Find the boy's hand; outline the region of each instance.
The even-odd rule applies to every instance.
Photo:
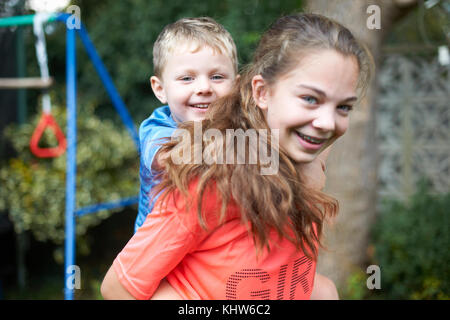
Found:
[[[302,174],[306,179],[306,183],[309,187],[317,190],[321,190],[325,187],[326,179],[325,171],[326,169],[326,160],[328,156],[330,151],[330,147],[319,154],[316,159],[311,162],[300,165]]]
[[[338,292],[334,283],[332,280],[318,273],[316,273],[314,281],[313,289],[310,298],[312,300],[339,300]]]

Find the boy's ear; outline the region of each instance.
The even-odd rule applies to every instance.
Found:
[[[162,81],[158,77],[154,76],[153,75],[150,79],[150,83],[153,91],[155,95],[161,103],[165,104],[166,102],[167,104],[167,98],[164,89]]]
[[[264,110],[268,108],[267,101],[268,95],[269,93],[267,85],[265,81],[261,75],[257,75],[255,76],[254,76],[251,83],[252,85],[252,92],[253,98],[257,106]]]

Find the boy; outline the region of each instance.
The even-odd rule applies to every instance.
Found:
[[[143,223],[148,213],[152,211],[154,202],[150,203],[152,187],[158,183],[155,178],[157,163],[154,158],[159,148],[162,138],[170,137],[179,122],[203,120],[210,104],[230,91],[237,74],[238,66],[236,48],[232,37],[222,26],[212,19],[207,17],[200,18],[183,18],[165,27],[156,40],[153,51],[154,75],[150,79],[152,89],[156,97],[164,104],[169,104],[155,110],[151,116],[142,123],[139,130],[140,142],[140,180],[141,184],[138,214],[135,224],[135,232]]]

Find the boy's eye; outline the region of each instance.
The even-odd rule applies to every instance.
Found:
[[[310,96],[304,96],[300,98],[304,99],[303,100],[309,104],[314,104],[314,105],[318,103],[318,99],[314,98],[316,97]]]
[[[216,74],[212,76],[211,79],[214,80],[220,80],[224,79],[224,76],[219,74]]]
[[[188,76],[184,76],[179,79],[182,81],[192,81],[193,79],[193,77]]]
[[[338,106],[338,109],[346,113],[350,112],[353,108],[353,106],[349,105],[342,105]]]

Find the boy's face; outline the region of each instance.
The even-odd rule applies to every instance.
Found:
[[[209,106],[214,101],[230,92],[236,75],[233,66],[231,59],[226,55],[216,52],[211,48],[207,46],[203,46],[194,52],[188,46],[184,46],[173,53],[169,54],[166,64],[163,70],[161,79],[155,76],[151,77],[151,82],[152,88],[155,94],[160,101],[169,105],[174,120],[178,122],[191,121],[195,121],[204,119]]]

